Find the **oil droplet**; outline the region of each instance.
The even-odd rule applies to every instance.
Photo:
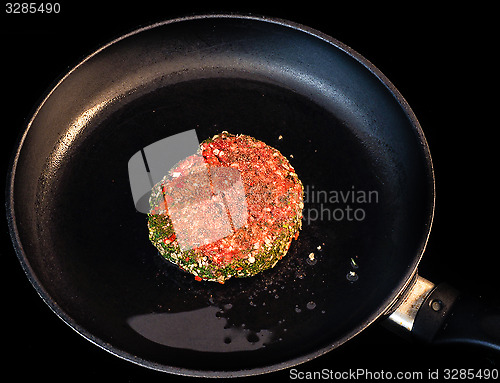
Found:
[[[226,344],[230,344],[232,340],[231,339],[230,337],[226,337],[225,339],[224,337],[224,343]]]
[[[295,312],[297,313],[301,313],[302,310],[297,306],[299,305],[296,305],[295,308]]]
[[[351,258],[351,267],[355,270],[359,268],[359,266],[354,259],[355,258]]]
[[[359,278],[358,274],[356,272],[352,271],[351,271],[346,275],[346,279],[351,282],[354,282],[358,280]]]
[[[306,259],[306,263],[310,265],[315,265],[317,263],[317,259],[314,254],[315,253],[310,253],[308,257]]]
[[[307,309],[312,310],[316,307],[316,303],[312,301],[308,302],[306,305]]]

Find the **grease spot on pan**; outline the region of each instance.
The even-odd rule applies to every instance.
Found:
[[[229,326],[226,318],[222,317],[220,307],[210,306],[203,308],[189,311],[173,313],[153,313],[138,315],[129,318],[127,322],[132,329],[145,338],[159,344],[176,348],[208,352],[222,352],[249,351],[261,348],[271,341],[273,334],[272,330],[264,329],[257,331],[252,331],[244,326],[234,327]]]

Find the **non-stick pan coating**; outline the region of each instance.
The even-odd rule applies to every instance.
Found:
[[[75,68],[50,93],[33,118],[15,157],[9,200],[11,229],[21,263],[38,291],[55,312],[79,332],[108,351],[148,367],[190,375],[241,375],[283,368],[321,354],[349,339],[382,314],[399,294],[418,264],[430,227],[433,205],[433,176],[427,147],[417,122],[404,100],[376,69],[341,44],[309,30],[261,19],[212,17],[190,19],[157,25],[113,42]],[[304,209],[303,229],[286,257],[275,268],[252,278],[234,279],[223,285],[199,281],[163,261],[147,238],[146,216],[134,210],[126,164],[134,153],[157,140],[194,128],[200,140],[224,130],[251,135],[280,150],[291,162],[309,194]],[[313,202],[317,192],[372,192],[372,201]],[[345,209],[347,205],[364,210],[363,220],[327,218],[325,209]],[[323,208],[323,217],[312,220],[310,214]],[[209,333],[208,341],[200,341],[200,335]],[[357,278],[346,278],[352,270]]]

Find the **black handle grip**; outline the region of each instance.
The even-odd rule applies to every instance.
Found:
[[[445,283],[441,283],[425,299],[416,316],[412,332],[418,339],[435,344],[468,344],[483,347],[500,352],[500,307],[490,306],[480,299],[467,295],[461,295],[456,289]]]

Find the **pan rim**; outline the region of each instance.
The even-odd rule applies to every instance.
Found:
[[[149,369],[185,376],[218,378],[251,376],[279,371],[304,363],[325,354],[351,339],[386,313],[393,307],[410,284],[426,248],[434,218],[436,193],[435,182],[435,175],[429,147],[420,124],[408,103],[386,76],[367,59],[350,47],[330,36],[313,28],[291,21],[274,17],[227,13],[217,13],[215,14],[203,14],[180,17],[159,22],[137,29],[118,37],[99,48],[84,58],[57,81],[52,87],[35,110],[19,139],[11,160],[7,176],[6,199],[6,210],[9,232],[16,254],[26,275],[38,294],[56,315],[80,335],[92,343],[115,356]],[[199,370],[169,366],[157,363],[138,357],[105,342],[98,338],[81,326],[57,304],[40,282],[28,261],[23,247],[16,223],[14,193],[14,188],[17,165],[24,142],[37,115],[51,95],[59,86],[68,77],[87,61],[109,47],[127,38],[149,30],[170,24],[203,19],[231,19],[248,20],[274,24],[308,34],[338,48],[357,61],[373,74],[389,91],[396,100],[410,122],[421,144],[428,168],[429,178],[428,192],[430,197],[429,215],[423,241],[406,274],[401,277],[401,282],[370,317],[363,323],[342,338],[316,351],[276,364],[235,371],[219,371]]]

